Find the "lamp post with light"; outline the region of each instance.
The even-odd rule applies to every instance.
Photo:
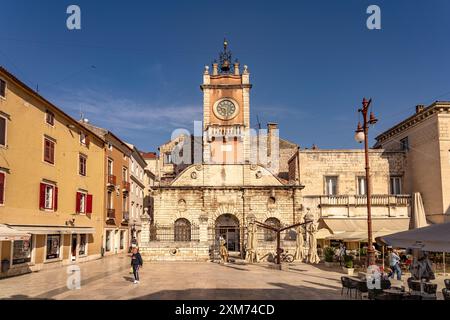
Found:
[[[374,124],[378,121],[374,115],[371,111],[368,119],[368,113],[369,109],[372,99],[368,100],[364,98],[362,104],[362,108],[357,110],[362,114],[363,118],[363,126],[359,121],[355,135],[355,140],[361,144],[364,140],[365,150],[365,161],[366,179],[365,179],[367,202],[367,214],[368,236],[368,248],[367,252],[368,262],[367,266],[376,265],[375,255],[375,251],[373,246],[372,229],[371,206],[371,192],[370,175],[369,158],[368,135],[369,126]]]

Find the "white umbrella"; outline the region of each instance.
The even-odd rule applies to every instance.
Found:
[[[410,225],[411,229],[415,229],[424,227],[428,226],[428,224],[426,220],[426,216],[425,212],[421,195],[419,192],[417,192],[413,194],[413,208]]]
[[[399,248],[413,248],[420,249],[424,251],[439,252],[450,252],[450,222],[446,223],[436,224],[421,228],[400,232],[379,237],[376,238],[377,242],[386,245]]]

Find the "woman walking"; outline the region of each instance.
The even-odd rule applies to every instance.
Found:
[[[134,284],[140,283],[139,282],[139,270],[143,265],[143,261],[141,256],[139,252],[137,247],[132,248],[131,265],[133,269],[134,280]]]

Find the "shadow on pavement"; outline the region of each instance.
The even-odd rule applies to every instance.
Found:
[[[340,289],[336,288],[334,290],[330,289],[315,288],[303,286],[293,286],[281,283],[268,283],[279,288],[274,288],[260,289],[256,288],[246,289],[228,289],[224,288],[208,289],[165,290],[142,296],[132,299],[133,300],[214,300],[331,300],[342,299],[340,295]]]

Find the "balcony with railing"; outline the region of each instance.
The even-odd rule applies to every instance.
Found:
[[[122,181],[122,191],[127,193],[130,192],[130,182],[126,181]]]
[[[127,211],[123,211],[123,218],[122,223],[128,223],[129,221],[129,212]]]
[[[107,179],[107,187],[110,188],[114,188],[116,184],[116,176],[111,174],[108,174]]]
[[[107,220],[114,219],[115,219],[115,209],[109,208],[108,207],[106,214],[107,212]]]
[[[357,217],[367,215],[367,195],[318,195],[316,196],[304,196],[304,206],[308,208],[318,208],[322,217]],[[391,216],[406,217],[410,215],[411,203],[411,195],[385,195],[375,194],[371,196],[372,215],[377,216]]]

